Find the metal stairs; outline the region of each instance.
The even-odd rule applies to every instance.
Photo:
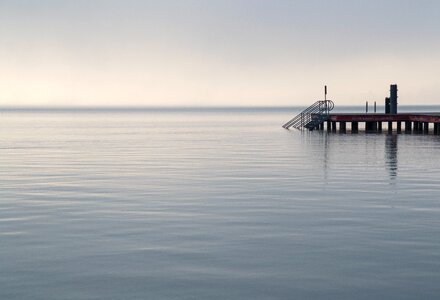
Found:
[[[292,127],[299,129],[305,128],[310,130],[314,130],[318,126],[327,120],[329,116],[329,112],[334,108],[334,103],[330,100],[321,100],[317,101],[292,119],[286,123],[281,127],[288,129]]]

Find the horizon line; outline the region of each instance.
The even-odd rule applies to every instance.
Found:
[[[309,105],[239,105],[166,105],[113,105],[64,105],[0,105],[0,110],[21,109],[222,109],[229,108],[233,109],[250,108],[260,109],[269,108],[289,108],[293,107],[298,108],[311,106]],[[415,106],[420,107],[427,107],[440,106],[440,102],[439,104],[399,104],[399,107],[411,107]],[[353,105],[345,104],[341,104],[336,107],[365,107],[365,104],[357,104]],[[377,104],[377,107],[383,107],[385,104]],[[373,105],[373,102],[368,104]]]

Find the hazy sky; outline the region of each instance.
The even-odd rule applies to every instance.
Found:
[[[391,83],[399,84],[399,104],[440,103],[440,1],[418,0],[332,0],[283,1],[279,0],[159,0],[155,1],[127,0],[0,0],[0,105],[196,105],[299,105],[311,103],[321,97],[324,83],[329,86],[329,97],[339,104],[362,104],[366,100],[383,102]]]

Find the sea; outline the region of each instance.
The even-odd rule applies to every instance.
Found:
[[[102,299],[223,299],[440,299],[440,136],[431,134],[364,133],[350,134],[315,131],[285,130],[280,126],[301,110],[297,107],[219,108],[0,108],[0,299],[65,300]],[[402,107],[400,111],[440,111],[440,107]],[[340,111],[363,111],[366,107],[344,107]]]

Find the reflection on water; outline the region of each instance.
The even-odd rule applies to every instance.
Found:
[[[322,169],[324,172],[324,181],[328,179],[328,168],[335,164],[334,158],[340,155],[344,159],[339,163],[343,164],[352,157],[354,162],[356,160],[361,161],[365,159],[367,162],[372,157],[380,156],[383,152],[385,159],[374,160],[374,164],[378,164],[382,163],[384,169],[388,170],[389,178],[394,180],[398,173],[398,134],[386,134],[364,135],[360,134],[356,135],[339,134],[324,132],[295,131],[301,134],[302,138],[302,143],[308,144],[315,153],[319,153],[320,157],[315,157],[315,161],[322,162]],[[384,149],[379,146],[384,143]],[[353,168],[352,172],[357,171]]]
[[[399,135],[397,134],[388,134],[390,135],[386,135],[385,146],[386,167],[389,170],[390,178],[393,179],[397,176],[398,170],[398,139]]]

